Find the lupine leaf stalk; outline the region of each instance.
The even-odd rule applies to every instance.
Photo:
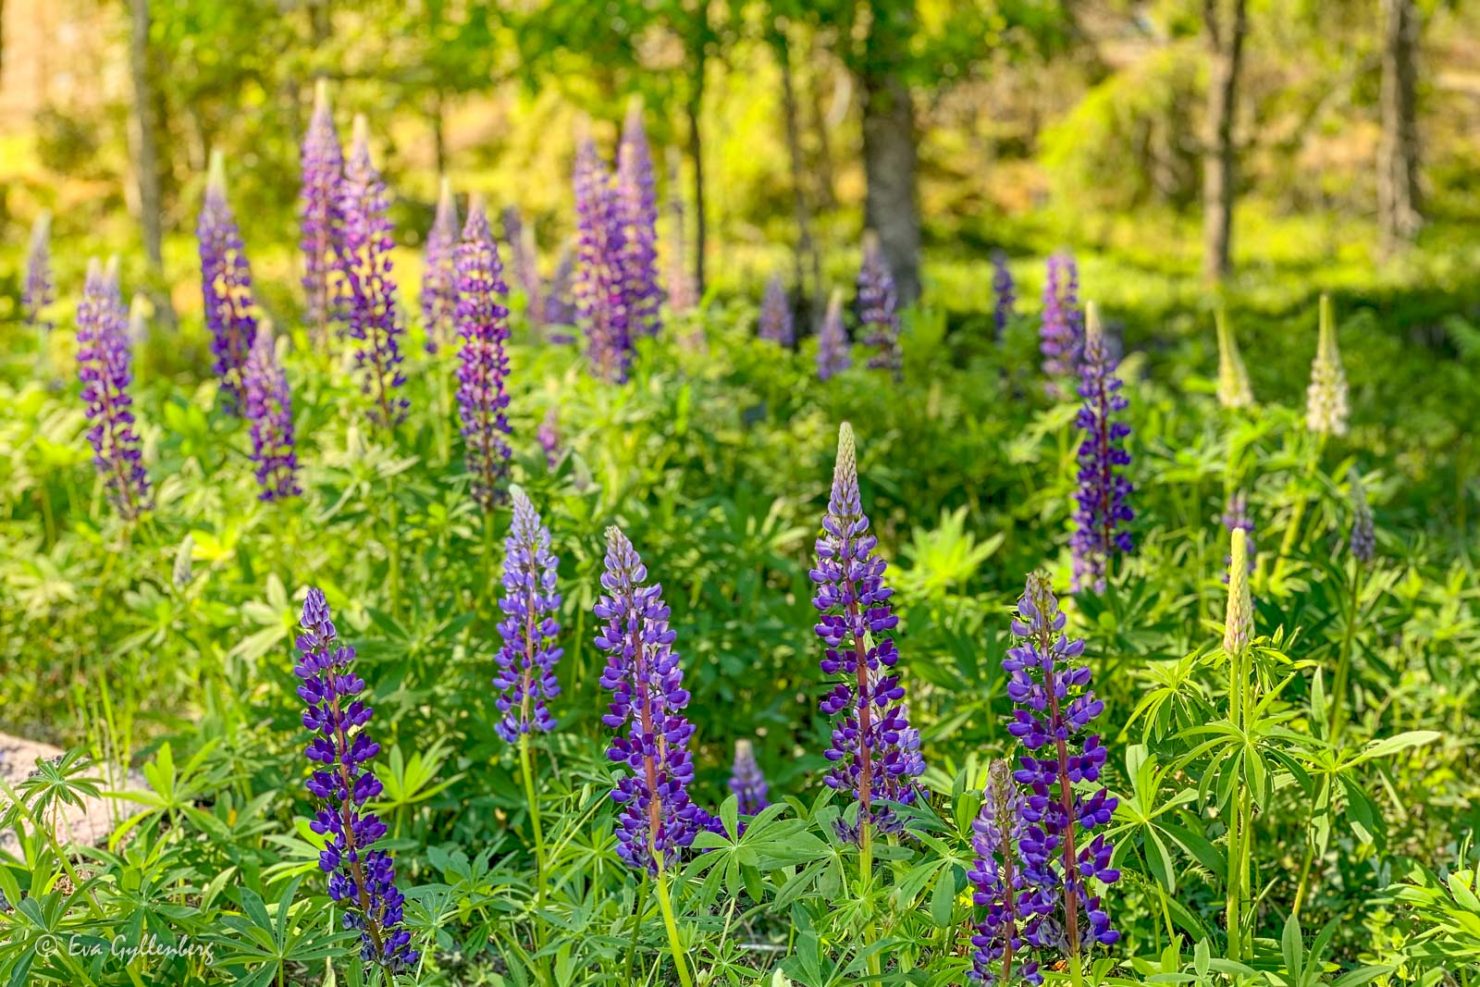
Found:
[[[425,347],[429,354],[434,354],[451,340],[455,328],[458,297],[458,282],[455,259],[459,233],[457,210],[449,179],[444,177],[441,182],[434,221],[425,241],[423,273],[420,296],[420,302],[426,336]]]
[[[206,189],[197,225],[197,234],[205,321],[210,332],[214,374],[219,378],[227,409],[239,415],[243,409],[243,370],[257,331],[257,318],[251,271],[235,217],[226,197],[223,154],[217,149],[211,153]]]
[[[335,275],[342,225],[339,200],[339,187],[343,173],[343,153],[334,123],[326,79],[319,79],[316,85],[314,108],[300,151],[301,183],[299,210],[300,228],[300,247],[303,258],[302,284],[306,299],[306,320],[318,345],[326,345],[336,292]]]
[[[739,816],[746,817],[757,815],[769,805],[767,782],[756,759],[751,740],[738,738],[735,743],[735,752],[728,789],[737,797]]]
[[[252,445],[251,456],[259,489],[259,500],[273,502],[300,495],[291,395],[285,371],[278,357],[271,324],[264,320],[258,327],[243,373],[245,416],[249,423]]]
[[[1219,358],[1217,385],[1217,395],[1220,403],[1224,408],[1233,409],[1248,407],[1253,404],[1253,394],[1248,374],[1231,327],[1228,322],[1226,309],[1220,305],[1215,316]]]
[[[1076,373],[1084,343],[1085,323],[1078,299],[1078,276],[1076,262],[1070,253],[1058,253],[1048,259],[1043,301],[1042,323],[1040,333],[1040,350],[1044,358],[1043,367],[1046,391],[1052,398],[1062,394],[1061,380]]]
[[[1107,754],[1098,734],[1089,733],[1091,723],[1105,708],[1092,692],[1090,667],[1080,662],[1085,644],[1064,634],[1066,619],[1045,575],[1030,574],[1010,630],[1018,640],[1002,663],[1009,677],[1006,693],[1015,705],[1014,719],[1008,728],[1030,753],[1023,755],[1014,778],[1029,789],[1023,814],[1028,826],[1021,843],[1025,880],[1040,892],[1037,907],[1043,916],[1063,915],[1063,924],[1046,920],[1028,923],[1023,936],[1037,949],[1060,952],[1068,959],[1076,984],[1087,952],[1096,944],[1110,945],[1119,940],[1099,897],[1089,892],[1089,877],[1109,886],[1119,879],[1119,871],[1111,866],[1113,849],[1102,833],[1081,842],[1110,821],[1118,802],[1103,786],[1089,794],[1075,786],[1098,782]]]
[[[400,317],[397,285],[392,275],[392,228],[388,216],[389,198],[387,189],[370,156],[368,121],[362,115],[355,118],[352,146],[337,196],[343,224],[337,265],[341,279],[338,306],[345,321],[347,335],[358,343],[354,360],[362,375],[362,391],[372,398],[371,420],[389,431],[406,419],[410,402],[399,394],[406,381],[400,367],[404,359],[399,345],[405,330]]]
[[[840,290],[833,290],[818,337],[817,368],[819,380],[825,381],[849,368],[852,363],[849,338],[843,321],[842,296]]]
[[[872,230],[864,236],[863,259],[857,279],[857,305],[863,344],[874,351],[867,364],[869,368],[888,370],[898,381],[903,371],[897,289],[878,237]]]
[[[632,345],[624,262],[626,251],[621,209],[611,179],[590,138],[585,138],[578,147],[574,175],[575,196],[578,225],[578,247],[574,290],[578,316],[586,334],[588,363],[594,376],[612,383],[625,382],[630,369]]]
[[[50,248],[51,214],[44,211],[36,219],[32,228],[26,256],[24,279],[22,285],[21,302],[23,317],[25,324],[43,334],[53,326],[47,319],[47,310],[55,300],[55,289],[51,267]]]
[[[661,330],[660,312],[661,290],[658,280],[657,220],[658,212],[655,172],[644,124],[641,102],[633,100],[625,118],[619,146],[616,181],[617,205],[623,230],[621,261],[626,311],[630,333],[655,337]]]
[[[511,450],[509,439],[511,431],[506,412],[509,402],[506,383],[510,367],[505,344],[509,337],[508,310],[504,303],[507,291],[498,250],[481,201],[473,200],[455,255],[457,282],[457,327],[460,341],[457,397],[473,498],[487,511],[504,500]]]
[[[1088,329],[1080,370],[1079,394],[1083,401],[1074,425],[1085,433],[1077,454],[1078,468],[1076,498],[1075,528],[1070,541],[1073,565],[1073,588],[1077,591],[1085,588],[1104,589],[1110,560],[1114,554],[1129,554],[1134,547],[1130,533],[1126,528],[1135,515],[1127,502],[1133,486],[1123,472],[1131,459],[1124,445],[1131,428],[1117,417],[1129,405],[1121,392],[1122,385],[1106,352],[1096,307],[1089,307]]]
[[[795,340],[795,335],[793,315],[786,291],[779,274],[773,274],[766,283],[759,314],[759,337],[786,348],[791,348]]]
[[[297,693],[306,705],[302,725],[314,735],[304,752],[315,766],[306,785],[320,805],[310,827],[328,840],[318,863],[328,877],[328,896],[344,908],[343,927],[360,932],[362,959],[398,972],[416,964],[420,953],[411,947],[411,933],[402,927],[404,899],[395,884],[394,860],[388,852],[375,846],[386,834],[386,825],[365,805],[383,792],[383,786],[368,765],[381,749],[366,730],[373,710],[360,696],[366,683],[352,669],[356,649],[340,643],[328,604],[319,588],[310,588],[301,614],[301,632],[295,643],[301,657],[293,670],[301,681]]]
[[[995,760],[990,764],[982,807],[973,823],[971,843],[975,854],[974,865],[966,876],[973,889],[973,906],[985,909],[972,937],[973,967],[968,975],[973,982],[988,984],[1011,984],[1016,976],[1034,985],[1043,983],[1037,962],[1025,953],[1027,931],[1042,923],[1038,908],[1040,895],[1028,885],[1021,847],[1027,834],[1026,803],[1007,760]]]
[[[95,467],[103,479],[111,499],[124,519],[134,519],[148,506],[150,490],[148,476],[142,462],[142,444],[137,431],[129,388],[132,381],[132,355],[115,263],[105,268],[93,259],[88,266],[83,295],[77,311],[77,366],[88,425],[87,438],[93,450]]]
[[[993,255],[994,274],[993,281],[994,307],[994,321],[998,340],[1002,339],[1008,324],[1015,313],[1016,294],[1014,281],[1004,252],[998,249]]]

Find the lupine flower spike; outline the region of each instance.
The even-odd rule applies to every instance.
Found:
[[[1228,568],[1229,588],[1225,621],[1224,650],[1230,656],[1240,655],[1251,642],[1253,631],[1253,611],[1249,580],[1252,564],[1247,533],[1243,528],[1235,528],[1232,533],[1231,550]]]
[[[626,251],[621,209],[609,176],[589,137],[581,141],[577,152],[574,181],[579,237],[575,292],[578,315],[586,333],[588,360],[592,374],[605,381],[617,383],[626,381],[631,361],[631,338],[624,261]]]
[[[1046,390],[1052,398],[1062,395],[1060,380],[1077,372],[1084,341],[1084,316],[1079,306],[1077,267],[1071,254],[1061,253],[1049,257],[1043,299],[1043,312],[1040,336],[1040,350],[1044,358],[1043,369],[1046,379]]]
[[[1349,543],[1352,556],[1361,565],[1369,565],[1375,557],[1376,543],[1374,520],[1367,499],[1363,482],[1360,473],[1353,467],[1349,474],[1350,493],[1352,510],[1352,526]]]
[[[1247,544],[1248,569],[1250,573],[1254,571],[1256,560],[1255,525],[1249,512],[1247,495],[1241,490],[1236,490],[1230,494],[1225,512],[1222,517],[1222,522],[1226,530],[1230,532],[1241,530],[1245,533]],[[1231,557],[1225,561],[1231,563]]]
[[[678,150],[670,146],[667,163],[669,230],[665,272],[668,307],[674,314],[686,312],[698,304],[698,291],[689,262],[683,201],[681,190]]]
[[[863,343],[874,351],[868,362],[869,368],[889,370],[897,381],[902,373],[902,358],[897,293],[893,276],[889,268],[877,235],[871,230],[865,233],[863,260],[857,281],[858,311]]]
[[[1233,409],[1247,407],[1253,405],[1253,395],[1248,375],[1232,330],[1228,323],[1225,309],[1220,306],[1216,314],[1216,328],[1219,356],[1217,391],[1219,402],[1224,408]]]
[[[1078,392],[1084,402],[1074,423],[1086,434],[1078,450],[1078,472],[1076,497],[1075,530],[1071,537],[1074,589],[1104,589],[1109,561],[1115,553],[1129,554],[1133,547],[1131,535],[1124,527],[1135,517],[1126,500],[1134,488],[1122,472],[1131,460],[1124,443],[1131,430],[1128,425],[1116,418],[1128,405],[1105,348],[1097,308],[1091,303]]]
[[[830,299],[818,339],[817,366],[819,379],[825,381],[851,367],[850,344],[843,321],[841,291],[835,289]]]
[[[578,320],[576,304],[574,298],[574,255],[568,245],[561,251],[544,297],[543,322],[547,327],[565,327],[574,326]],[[548,341],[559,346],[575,342],[575,337],[568,332],[558,331],[547,334]]]
[[[739,738],[735,743],[735,751],[729,789],[737,798],[739,816],[746,817],[755,816],[769,806],[768,785],[755,757],[751,741]]]
[[[759,315],[759,337],[768,340],[786,348],[791,348],[795,339],[793,315],[780,275],[773,274],[767,281]]]
[[[603,722],[616,732],[607,752],[609,760],[628,769],[611,793],[620,806],[616,826],[619,856],[631,866],[654,874],[675,864],[681,851],[690,846],[698,830],[711,827],[713,820],[689,799],[688,786],[694,777],[689,745],[694,728],[682,712],[689,702],[678,655],[671,649],[676,634],[669,628],[669,608],[663,603],[660,584],[647,584],[647,570],[626,535],[614,526],[607,530],[606,568],[600,580],[604,591],[592,611],[602,624],[594,643],[609,655],[600,682],[614,694]]]
[[[526,318],[532,327],[541,327],[545,317],[544,287],[538,270],[538,255],[533,227],[523,222],[517,208],[510,206],[503,211],[504,236],[510,251],[513,280],[521,287],[524,297]]]
[[[301,149],[300,238],[304,269],[302,281],[307,303],[306,318],[315,339],[321,346],[327,342],[336,288],[334,274],[342,227],[338,197],[343,170],[343,153],[333,119],[326,80],[320,78],[316,85],[314,109]]]
[[[1002,662],[1009,679],[1006,692],[1016,707],[1009,730],[1031,753],[1022,756],[1014,778],[1029,789],[1023,814],[1028,825],[1020,843],[1026,881],[1040,892],[1034,910],[1043,920],[1029,922],[1023,937],[1038,949],[1063,951],[1071,963],[1078,963],[1094,944],[1112,944],[1119,939],[1099,896],[1092,894],[1086,883],[1091,876],[1106,886],[1119,880],[1120,872],[1111,866],[1112,848],[1102,834],[1087,839],[1094,830],[1109,823],[1118,802],[1102,787],[1087,796],[1074,786],[1098,781],[1107,754],[1098,734],[1089,733],[1090,724],[1104,708],[1090,688],[1090,669],[1080,662],[1085,642],[1068,638],[1063,632],[1066,620],[1045,575],[1029,575],[1011,630],[1019,640]]]
[[[833,764],[825,783],[860,802],[857,828],[839,822],[840,835],[855,840],[871,824],[883,832],[897,831],[899,824],[890,809],[873,805],[881,800],[907,805],[916,799],[914,779],[925,771],[918,731],[910,726],[904,700],[905,693],[895,668],[899,656],[891,634],[898,622],[889,603],[893,590],[884,583],[887,562],[875,553],[877,538],[869,533],[869,520],[862,509],[853,432],[846,422],[841,427],[832,491],[816,545],[817,565],[809,574],[816,587],[813,602],[820,615],[814,630],[826,648],[820,669],[836,682],[820,704],[821,712],[835,719],[831,745],[824,755]]]
[[[1004,251],[998,250],[993,253],[994,276],[993,280],[994,302],[994,318],[997,336],[999,340],[1003,337],[1007,325],[1015,313],[1016,298],[1014,281]]]
[[[634,334],[657,335],[661,328],[659,309],[661,298],[657,269],[657,203],[654,167],[644,126],[641,101],[633,100],[624,122],[618,154],[616,185],[618,208],[623,228],[622,257],[624,293],[629,329]]]
[[[298,481],[291,397],[285,372],[279,360],[271,325],[265,319],[259,326],[244,369],[245,416],[250,424],[252,453],[260,500],[271,502],[298,495],[302,492]]]
[[[389,430],[406,419],[410,402],[399,394],[406,381],[400,368],[403,358],[399,342],[405,331],[400,318],[397,286],[392,276],[392,228],[387,214],[389,201],[386,187],[370,156],[368,121],[362,116],[355,118],[353,143],[337,198],[343,224],[338,265],[341,278],[339,305],[348,336],[357,341],[355,361],[362,374],[362,389],[372,400],[371,421]]]
[[[522,734],[552,731],[556,723],[546,703],[561,693],[554,669],[564,651],[556,642],[561,629],[556,617],[562,598],[556,590],[557,560],[550,550],[551,536],[530,500],[518,486],[512,488],[513,518],[506,544],[506,555],[502,579],[504,593],[499,602],[504,618],[497,627],[504,644],[496,656],[499,669],[492,682],[499,693],[496,704],[503,717],[495,728],[501,738],[514,744]]]
[[[1005,759],[991,762],[981,810],[973,823],[972,846],[975,853],[974,866],[966,875],[973,888],[973,905],[986,910],[971,941],[974,948],[971,981],[986,984],[1012,984],[1015,976],[1034,985],[1043,983],[1036,962],[1024,954],[1028,929],[1038,931],[1043,919],[1037,910],[1041,898],[1027,884],[1021,846],[1027,834],[1026,801],[1013,778],[1011,765]]]
[[[56,300],[50,260],[50,234],[51,214],[44,211],[37,217],[32,228],[26,259],[21,301],[23,317],[27,326],[44,333],[52,327],[47,318],[47,308]]]
[[[1339,351],[1330,296],[1322,295],[1320,299],[1318,349],[1312,368],[1307,397],[1307,429],[1318,435],[1346,435],[1348,422],[1348,386]]]
[[[234,413],[240,413],[242,406],[242,372],[258,328],[250,268],[235,218],[226,197],[223,154],[217,149],[211,153],[207,184],[197,230],[205,320],[210,331],[214,372],[220,380],[227,407]]]
[[[142,462],[141,441],[137,433],[129,388],[132,380],[132,356],[126,321],[115,265],[111,262],[106,270],[94,260],[89,263],[83,294],[77,313],[77,365],[88,424],[87,437],[94,452],[94,464],[120,514],[127,519],[136,518],[149,504],[149,479]]]
[[[558,465],[560,454],[560,439],[558,409],[552,405],[537,431],[537,441],[546,458],[547,467],[552,470]]]
[[[508,291],[502,277],[502,264],[481,201],[473,200],[455,258],[457,281],[457,324],[460,344],[457,393],[473,497],[487,510],[503,500],[511,450],[508,439],[511,429],[505,413],[510,400],[506,388],[509,366],[506,344],[509,337],[508,310],[503,303]]]
[[[320,867],[328,876],[329,897],[344,909],[344,927],[360,932],[362,959],[400,970],[416,964],[420,953],[411,947],[411,933],[402,927],[404,898],[395,885],[394,861],[388,852],[374,847],[387,833],[385,825],[365,804],[382,793],[382,785],[368,764],[381,750],[366,731],[373,709],[360,698],[366,684],[352,669],[356,649],[340,643],[325,596],[318,588],[310,588],[302,611],[301,632],[295,644],[301,656],[293,671],[302,681],[297,693],[307,706],[302,718],[303,726],[314,735],[304,752],[315,766],[306,786],[320,806],[310,826],[328,841],[320,856]]]
[[[434,222],[425,242],[423,275],[420,300],[426,337],[425,347],[428,353],[434,354],[453,337],[458,297],[455,258],[459,231],[456,205],[449,180],[444,177],[441,182]]]

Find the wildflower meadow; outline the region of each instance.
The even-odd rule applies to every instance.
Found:
[[[441,5],[375,18],[351,4],[304,11],[131,2],[129,45],[185,74],[135,67],[128,161],[167,178],[123,196],[108,163],[47,151],[44,181],[1,180],[0,447],[0,984],[28,985],[488,985],[492,987],[964,987],[970,985],[1480,986],[1480,582],[1475,571],[1480,355],[1473,147],[1435,144],[1433,228],[1406,227],[1388,174],[1378,217],[1271,189],[1277,182],[1205,192],[1224,224],[1200,266],[1173,208],[1069,192],[985,205],[984,190],[1014,159],[948,177],[942,133],[975,136],[906,64],[1062,74],[1094,17],[891,1],[850,5]],[[863,168],[822,196],[818,140],[834,139],[860,115]],[[1257,65],[1291,64],[1266,15],[1229,0]],[[1361,232],[1363,248],[1293,246],[1302,209]],[[253,68],[254,110],[200,81],[224,62]],[[419,32],[414,64],[383,72],[355,55]],[[218,16],[255,24],[282,65],[237,50]],[[1066,137],[1051,129],[1022,164],[1064,177]],[[775,139],[795,152],[769,193],[748,175]],[[1240,65],[1214,3],[1206,58],[1218,73]],[[890,198],[902,162],[918,153],[923,193]],[[62,113],[84,143],[110,126],[83,107]],[[1060,106],[1084,142],[1126,142]],[[1228,240],[1237,196],[1247,197],[1249,244]],[[862,88],[811,99],[827,71]],[[1112,147],[1081,166],[1119,182]],[[468,62],[504,43],[509,74]],[[901,104],[921,145],[890,142]],[[1423,12],[1435,25],[1474,23],[1459,9]],[[785,112],[758,100],[778,70]],[[412,127],[435,100],[433,142]],[[48,108],[35,146],[61,139]]]

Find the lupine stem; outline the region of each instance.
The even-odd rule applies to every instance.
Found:
[[[1347,694],[1355,632],[1359,611],[1364,567],[1360,561],[1355,561],[1353,568],[1350,608],[1333,683],[1333,704],[1330,737],[1331,744],[1336,745],[1344,729],[1349,715]]]
[[[529,743],[529,733],[525,732],[520,734],[519,745],[521,769],[534,837],[536,864],[536,908],[542,904],[544,882],[547,872],[545,861],[544,842],[537,790],[532,769],[532,760]]]
[[[1294,505],[1290,521],[1286,528],[1270,577],[1270,583],[1277,583],[1284,566],[1296,544],[1309,498],[1308,491],[1302,490],[1301,495]],[[1304,476],[1306,483],[1315,475],[1322,457],[1326,438],[1324,434],[1318,437],[1315,452],[1307,461]]]
[[[656,856],[657,863],[656,888],[660,907],[668,937],[670,948],[679,979],[683,987],[693,987],[693,981],[690,975],[679,938],[677,926],[668,892],[667,876],[660,856]]]
[[[641,920],[645,907],[650,885],[646,879],[640,882],[632,924],[632,933],[622,981],[629,984],[637,982],[633,979],[633,967],[637,951],[639,934],[641,927]]]

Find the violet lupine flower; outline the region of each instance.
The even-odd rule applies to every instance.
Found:
[[[21,301],[24,322],[28,326],[44,333],[51,328],[51,324],[46,318],[46,309],[56,300],[51,268],[50,251],[50,231],[51,217],[49,212],[42,212],[37,218],[32,229],[25,264],[25,274],[22,286]]]
[[[492,683],[500,692],[495,704],[504,715],[495,728],[501,739],[514,744],[523,733],[552,731],[557,723],[547,708],[547,701],[561,694],[554,670],[564,651],[556,642],[561,628],[555,616],[562,600],[556,590],[557,560],[550,550],[551,536],[528,497],[517,486],[512,489],[513,517],[508,537],[502,580],[504,594],[499,602],[504,616],[497,629],[504,643],[497,655],[499,670]]]
[[[902,372],[897,290],[877,235],[869,230],[864,237],[864,255],[857,282],[858,313],[864,345],[872,347],[874,351],[867,364],[869,368],[889,370],[898,381]]]
[[[211,333],[211,350],[214,358],[213,371],[219,378],[228,409],[239,414],[243,405],[242,372],[257,330],[251,271],[234,214],[226,198],[223,154],[218,150],[212,152],[203,204],[198,218],[197,231],[205,321]]]
[[[1248,509],[1247,494],[1241,490],[1235,490],[1229,496],[1226,509],[1222,517],[1222,522],[1226,530],[1231,533],[1236,530],[1244,530],[1247,541],[1248,572],[1253,573],[1256,563],[1255,526]],[[1231,560],[1225,559],[1226,564]]]
[[[843,321],[841,291],[835,290],[831,297],[818,338],[817,366],[819,379],[825,381],[849,368],[851,364],[850,344]]]
[[[573,327],[577,321],[577,311],[574,296],[574,255],[568,244],[561,252],[543,301],[542,321],[548,327]],[[576,340],[572,334],[562,331],[552,331],[547,334],[547,339],[551,344],[564,345],[572,343]]]
[[[759,314],[759,338],[767,340],[789,349],[794,345],[795,337],[793,314],[782,280],[778,274],[773,274],[767,281]]]
[[[814,630],[826,647],[820,665],[824,674],[839,678],[820,704],[821,712],[837,719],[825,757],[834,764],[824,781],[832,788],[852,794],[860,803],[857,828],[839,823],[840,836],[855,840],[870,822],[885,833],[900,828],[891,810],[872,806],[877,799],[909,805],[917,795],[913,779],[925,771],[918,732],[909,725],[900,678],[895,669],[899,654],[890,634],[899,622],[888,603],[893,591],[885,583],[886,561],[873,553],[878,539],[869,532],[869,520],[862,510],[853,433],[846,422],[840,426],[838,451],[829,503],[816,544],[817,566],[808,573],[817,588],[812,601],[820,615]]]
[[[271,502],[302,494],[297,475],[298,465],[295,448],[295,435],[290,392],[285,372],[277,356],[275,342],[270,324],[264,321],[258,328],[244,368],[243,381],[245,416],[250,424],[252,453],[260,500]]]
[[[1014,315],[1016,298],[1014,281],[1004,252],[998,249],[993,255],[994,274],[993,281],[994,303],[994,316],[997,338],[1001,339],[1008,323]]]
[[[1131,428],[1115,416],[1129,405],[1120,392],[1122,385],[1106,352],[1096,307],[1091,303],[1078,392],[1084,402],[1074,422],[1086,435],[1078,450],[1078,488],[1076,494],[1075,530],[1070,541],[1073,558],[1073,583],[1075,591],[1088,587],[1103,590],[1111,556],[1115,553],[1130,553],[1134,547],[1130,533],[1124,528],[1135,516],[1126,499],[1134,487],[1121,471],[1131,462],[1124,442]]]
[[[1374,519],[1368,502],[1360,473],[1354,467],[1349,471],[1350,494],[1352,510],[1352,526],[1349,542],[1350,551],[1354,559],[1361,565],[1369,565],[1375,557],[1376,541]]]
[[[425,349],[430,354],[436,354],[440,347],[451,340],[455,328],[458,297],[456,268],[454,255],[458,244],[458,221],[456,205],[449,180],[443,177],[433,225],[426,239],[424,251],[424,265],[420,299],[426,336]]]
[[[458,374],[458,397],[473,497],[487,510],[503,500],[511,450],[508,439],[511,431],[506,412],[509,402],[505,383],[509,370],[506,342],[509,336],[508,309],[503,303],[508,289],[502,278],[502,266],[482,203],[476,200],[471,204],[460,244],[456,247],[457,295],[457,324],[461,343]]]
[[[316,85],[314,110],[300,151],[301,185],[299,212],[300,224],[300,242],[304,267],[302,282],[307,302],[306,319],[320,345],[326,343],[336,289],[333,281],[342,227],[339,200],[339,187],[343,172],[343,155],[330,104],[327,80],[319,79]]]
[[[77,311],[77,366],[88,425],[87,438],[94,452],[94,465],[105,481],[110,497],[123,517],[133,519],[149,505],[149,479],[142,462],[142,444],[135,428],[136,421],[129,392],[132,376],[132,353],[128,337],[127,316],[123,306],[115,265],[111,262],[106,270],[94,259],[88,265],[83,295]]]
[[[359,697],[366,683],[351,670],[356,649],[339,643],[331,613],[321,589],[310,587],[304,604],[296,647],[302,656],[293,671],[303,682],[296,691],[307,707],[302,716],[303,726],[314,734],[304,753],[316,765],[306,785],[320,805],[310,827],[329,841],[320,855],[320,867],[328,876],[328,896],[344,908],[344,927],[361,933],[361,958],[399,971],[417,963],[420,954],[410,946],[411,934],[402,927],[404,898],[395,885],[394,860],[387,851],[373,847],[388,832],[382,821],[364,806],[382,792],[382,784],[367,764],[381,749],[366,731],[373,709]]]
[[[1063,393],[1058,379],[1076,374],[1084,344],[1084,318],[1078,302],[1077,266],[1071,254],[1061,253],[1050,256],[1047,263],[1047,275],[1043,298],[1043,319],[1040,334],[1040,350],[1044,358],[1043,371],[1048,380],[1045,386],[1051,396],[1056,397]]]
[[[546,416],[537,430],[537,440],[546,458],[548,468],[553,470],[559,462],[560,442],[558,411],[553,405],[547,412]]]
[[[1023,755],[1013,778],[1030,789],[1021,813],[1028,826],[1020,841],[1026,883],[1037,890],[1036,910],[1043,920],[1025,926],[1024,936],[1033,946],[1074,956],[1084,954],[1096,943],[1111,945],[1119,939],[1099,896],[1091,894],[1085,882],[1092,876],[1106,886],[1119,880],[1120,872],[1111,866],[1112,848],[1102,833],[1085,842],[1095,828],[1108,824],[1119,801],[1102,787],[1089,796],[1075,790],[1075,784],[1098,781],[1107,753],[1098,735],[1087,731],[1104,706],[1090,689],[1090,669],[1079,662],[1085,642],[1067,638],[1063,631],[1066,621],[1045,575],[1030,574],[1010,629],[1020,642],[1008,651],[1002,665],[1009,677],[1006,693],[1016,706],[1009,730],[1029,752],[1045,751],[1046,756]]]
[[[656,336],[661,328],[659,309],[661,297],[657,271],[657,202],[654,169],[639,102],[633,101],[625,119],[619,147],[616,181],[617,208],[623,228],[621,260],[622,264],[624,301],[630,332]]]
[[[407,417],[409,401],[398,394],[406,381],[400,367],[403,360],[399,341],[405,331],[399,315],[397,286],[392,276],[392,229],[388,216],[389,196],[385,185],[370,156],[368,122],[362,115],[355,119],[353,144],[338,191],[338,205],[343,225],[339,242],[338,271],[341,276],[339,303],[348,336],[359,342],[354,359],[363,376],[362,391],[372,398],[371,420],[390,431]]]
[[[755,816],[769,806],[767,782],[756,760],[751,742],[745,739],[735,741],[735,754],[728,788],[737,798],[739,815],[743,817]]]
[[[624,260],[626,251],[621,209],[616,192],[590,138],[582,141],[577,153],[574,182],[579,232],[579,244],[574,291],[577,309],[587,337],[587,354],[592,374],[608,382],[621,383],[627,379],[632,355]]]
[[[1023,956],[1029,930],[1037,932],[1043,918],[1037,911],[1041,896],[1028,885],[1020,845],[1027,834],[1024,798],[1013,778],[1011,765],[1005,759],[991,762],[982,808],[973,823],[972,847],[975,852],[974,866],[966,875],[973,888],[973,905],[986,910],[971,939],[974,948],[972,969],[968,975],[973,982],[988,984],[1014,982],[1013,974],[1030,983],[1041,984],[1043,979],[1033,958]]]
[[[538,328],[543,324],[545,317],[544,287],[538,270],[538,255],[533,227],[524,223],[516,207],[510,206],[504,209],[502,218],[505,240],[509,247],[512,280],[523,290],[525,305],[525,316],[530,325]]]
[[[667,300],[670,311],[677,314],[687,312],[696,306],[699,300],[697,286],[689,261],[687,244],[685,214],[681,187],[677,149],[670,147],[668,151],[668,197],[669,231],[666,267]]]
[[[690,800],[687,788],[694,775],[688,745],[695,728],[682,713],[689,701],[678,656],[671,648],[676,634],[669,628],[669,608],[663,603],[660,584],[646,585],[647,571],[628,538],[615,526],[608,528],[604,572],[600,580],[604,591],[592,611],[604,623],[594,641],[609,656],[600,682],[614,694],[603,723],[617,732],[607,750],[610,761],[628,768],[611,793],[619,808],[616,825],[619,855],[630,865],[655,873],[677,862],[680,851],[689,846],[699,830],[713,827],[712,819]]]

